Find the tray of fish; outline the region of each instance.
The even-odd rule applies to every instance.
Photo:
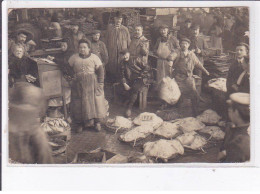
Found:
[[[105,130],[106,130],[115,134],[119,134],[124,133],[130,130],[133,126],[133,125],[132,121],[126,118],[119,116],[118,116],[114,119],[108,119],[105,124],[104,126]]]

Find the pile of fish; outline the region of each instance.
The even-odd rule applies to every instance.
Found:
[[[41,125],[42,130],[44,130],[47,135],[50,147],[52,148],[52,153],[53,155],[57,155],[64,152],[66,150],[67,144],[70,139],[71,135],[71,129],[69,124],[62,118],[54,118],[46,117],[44,121]]]
[[[202,115],[197,116],[197,119],[202,122],[209,125],[215,125],[220,121],[221,117],[222,116],[220,116],[214,111],[210,109],[206,110],[201,114]]]

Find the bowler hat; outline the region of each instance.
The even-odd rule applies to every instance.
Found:
[[[123,16],[121,12],[119,11],[118,10],[115,14],[115,17],[119,18],[123,18]]]
[[[244,46],[248,49],[246,50],[249,50],[249,45],[247,43],[241,42],[236,46]]]

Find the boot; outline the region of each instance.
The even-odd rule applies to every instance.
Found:
[[[95,125],[95,129],[99,132],[100,132],[102,128],[101,127],[101,123],[99,122],[98,121]]]
[[[75,132],[77,133],[81,133],[83,131],[83,127],[80,125],[76,127]]]

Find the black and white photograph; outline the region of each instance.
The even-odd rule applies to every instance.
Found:
[[[152,8],[130,7],[94,8],[8,8],[8,119],[8,160],[9,165],[26,164],[67,164],[71,165],[102,164],[130,164],[143,163],[147,164],[186,163],[250,163],[250,39],[249,20],[250,8],[245,6],[235,6],[231,7],[184,7]]]

